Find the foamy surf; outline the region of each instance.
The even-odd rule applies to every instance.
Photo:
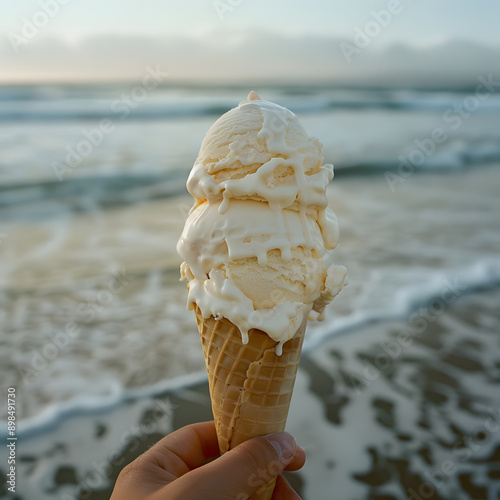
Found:
[[[359,311],[342,318],[332,318],[332,313],[326,323],[314,324],[304,343],[303,353],[309,354],[321,348],[323,344],[336,337],[353,332],[370,323],[407,319],[421,308],[431,315],[439,316],[445,311],[447,306],[463,296],[471,293],[500,285],[500,266],[491,262],[475,263],[471,268],[438,273],[422,284],[408,287],[399,291],[398,296],[392,307],[369,311]],[[117,381],[109,381],[102,384],[107,390],[100,396],[76,397],[63,403],[48,405],[35,416],[23,419],[18,422],[19,436],[29,437],[55,427],[67,418],[73,415],[95,414],[107,411],[127,401],[156,396],[169,391],[181,390],[206,381],[206,372],[203,370],[136,388],[126,388]],[[1,428],[0,438],[6,437],[6,422],[0,422]],[[409,321],[408,330],[413,325]],[[434,313],[432,303],[436,304]]]

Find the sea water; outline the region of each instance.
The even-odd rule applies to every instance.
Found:
[[[123,100],[133,87],[123,86],[37,86],[0,89],[0,358],[0,376],[5,387],[16,386],[18,394],[19,431],[27,436],[58,422],[68,414],[111,407],[126,399],[135,399],[205,378],[204,364],[193,314],[185,309],[186,285],[178,282],[180,260],[174,249],[192,201],[185,190],[185,182],[206,131],[219,115],[243,100],[250,88],[159,88],[139,102]],[[342,240],[336,252],[336,262],[347,266],[350,284],[327,310],[325,323],[311,324],[304,349],[313,352],[334,335],[355,333],[362,324],[385,319],[405,318],[435,296],[457,297],[500,282],[500,97],[493,93],[473,106],[474,89],[430,91],[270,87],[256,89],[262,98],[277,102],[297,113],[307,131],[324,144],[325,161],[335,164],[336,176],[329,188],[330,204],[339,218]]]

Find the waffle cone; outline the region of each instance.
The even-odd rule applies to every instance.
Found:
[[[249,330],[249,341],[246,345],[242,344],[240,329],[227,319],[204,318],[199,308],[195,306],[195,314],[203,348],[208,376],[212,407],[221,455],[248,439],[284,430],[297,371],[307,322],[306,317],[293,338],[283,344],[283,352],[281,356],[276,356],[275,349],[278,343],[269,337],[267,333],[257,329]],[[261,487],[259,491],[250,498],[253,500],[270,500],[274,491],[275,479]]]

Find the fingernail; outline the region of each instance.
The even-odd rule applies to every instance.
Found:
[[[277,453],[280,460],[287,462],[291,460],[295,454],[297,446],[295,440],[289,433],[285,432],[281,432],[265,436],[267,440],[273,447]]]

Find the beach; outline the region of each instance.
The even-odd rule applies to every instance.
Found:
[[[310,323],[287,426],[308,455],[305,469],[287,476],[305,500],[322,499],[498,498],[500,449],[498,383],[499,379],[500,201],[498,196],[500,148],[498,140],[500,100],[493,94],[456,128],[444,118],[448,110],[464,102],[470,91],[394,91],[266,88],[257,90],[262,97],[282,103],[298,114],[306,129],[324,144],[325,160],[334,164],[337,174],[328,188],[329,203],[339,218],[341,237],[334,261],[348,268],[349,285],[327,310],[324,323]],[[244,97],[243,90],[160,89],[123,118],[109,110],[124,88],[37,88],[22,91],[1,90],[9,104],[0,115],[0,197],[1,363],[2,387],[16,387],[18,407],[18,499],[107,499],[119,469],[164,435],[186,424],[212,418],[203,357],[193,312],[186,310],[186,285],[178,281],[180,259],[174,249],[192,202],[183,186],[204,134],[216,117]],[[116,128],[99,136],[96,131],[105,118]],[[98,139],[86,156],[80,143]],[[447,137],[440,142],[431,138],[436,127]],[[0,470],[4,471],[6,449],[1,449]]]

